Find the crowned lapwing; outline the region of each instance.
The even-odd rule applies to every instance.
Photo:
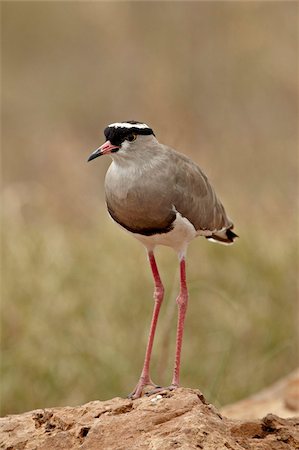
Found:
[[[88,161],[107,154],[111,155],[112,161],[105,178],[105,190],[108,212],[114,221],[140,241],[146,248],[154,280],[154,308],[142,372],[139,380],[130,397],[137,398],[141,396],[146,386],[153,386],[152,392],[157,392],[160,388],[151,381],[149,369],[153,343],[158,317],[164,293],[164,289],[155,260],[154,250],[157,245],[164,245],[172,248],[177,252],[180,265],[180,292],[177,298],[178,316],[175,359],[172,382],[169,388],[173,389],[179,386],[181,350],[188,295],[185,260],[187,247],[191,240],[198,236],[203,236],[209,240],[231,245],[237,236],[233,231],[233,223],[227,216],[223,206],[217,197],[206,176],[197,165],[185,156],[158,142],[152,129],[144,123],[133,121],[111,123],[104,131],[106,142],[89,156]]]

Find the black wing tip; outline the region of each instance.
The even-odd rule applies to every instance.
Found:
[[[235,233],[231,230],[233,229],[229,229],[226,231],[226,235],[228,239],[230,242],[234,242],[235,237],[236,238],[239,238],[239,236]]]
[[[206,236],[206,239],[214,239],[212,240],[217,241],[220,243],[230,244],[234,243],[234,239],[239,237],[237,234],[232,231],[232,229],[227,229],[225,233],[225,237],[224,235],[222,236],[215,234],[210,235],[212,236]]]

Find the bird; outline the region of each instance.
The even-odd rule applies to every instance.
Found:
[[[186,275],[186,253],[189,243],[198,236],[202,236],[211,241],[231,245],[238,236],[233,230],[234,226],[206,176],[196,163],[184,155],[158,141],[152,128],[143,122],[130,120],[110,124],[104,129],[105,143],[90,154],[88,162],[102,155],[108,155],[113,159],[105,175],[105,195],[108,212],[114,222],[137,239],[145,246],[154,282],[154,306],[142,371],[139,380],[129,397],[135,399],[165,389],[153,382],[150,375],[150,363],[155,333],[159,314],[164,295],[164,288],[154,254],[156,246],[161,245],[172,248],[178,255],[180,271],[180,290],[177,298],[178,312],[175,356],[172,381],[167,389],[172,390],[177,388],[180,383],[181,354],[185,319],[189,296]]]

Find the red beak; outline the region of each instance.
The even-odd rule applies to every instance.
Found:
[[[87,161],[90,161],[100,156],[111,153],[114,150],[119,149],[119,146],[114,145],[108,140],[101,146],[92,153],[89,157]]]

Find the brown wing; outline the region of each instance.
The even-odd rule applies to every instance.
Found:
[[[206,176],[196,164],[186,157],[176,152],[172,151],[171,166],[169,169],[170,178],[173,178],[173,203],[177,211],[179,212],[191,222],[197,231],[202,230],[210,230],[208,231],[220,230],[224,228],[231,228],[233,224],[228,218],[222,204],[216,195]]]

